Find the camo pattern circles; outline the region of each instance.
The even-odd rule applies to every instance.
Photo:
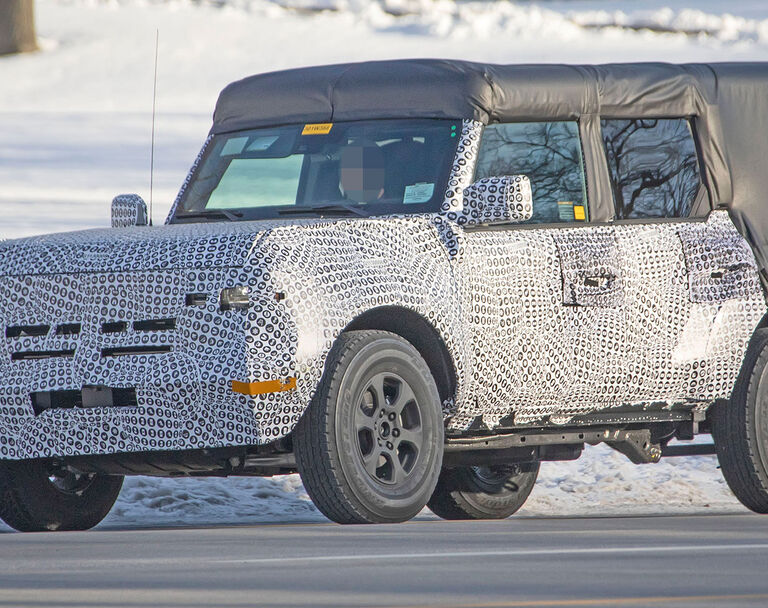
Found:
[[[524,222],[532,217],[533,209],[530,180],[524,176],[505,176],[485,178],[481,179],[464,189],[464,204],[460,213],[456,218],[456,222],[461,225],[469,225],[493,222]]]
[[[148,217],[147,206],[145,202],[140,196],[133,194],[117,195],[112,201],[111,210],[111,224],[112,228],[121,228],[133,226],[147,225],[148,221]]]
[[[0,459],[10,459],[265,444],[290,434],[313,396],[332,344],[352,321],[376,308],[400,319],[419,315],[441,336],[455,368],[457,385],[442,405],[450,433],[515,424],[562,424],[578,414],[617,406],[658,407],[683,403],[700,408],[730,394],[751,334],[767,310],[753,255],[724,210],[713,212],[707,222],[554,227],[463,227],[460,218],[472,217],[472,196],[466,211],[463,194],[471,184],[482,124],[465,120],[441,214],[398,217],[205,223],[76,232],[0,242]],[[234,392],[232,383],[295,379],[296,389],[254,397]],[[244,286],[248,307],[222,310],[221,291]],[[518,180],[519,217],[529,213],[530,185]],[[50,407],[74,394],[83,396],[64,407]],[[98,404],[110,394],[111,406]]]

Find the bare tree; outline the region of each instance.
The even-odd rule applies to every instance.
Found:
[[[642,217],[686,216],[699,185],[698,165],[694,146],[686,120],[679,119],[636,119],[632,120],[607,120],[602,122],[602,130],[612,179],[617,210],[621,218]]]
[[[0,55],[21,52],[27,52],[37,50],[37,45],[34,21],[34,0],[0,0]]]
[[[532,183],[534,206],[534,221],[559,221],[559,201],[581,204],[584,198],[583,190],[581,153],[578,134],[573,123],[561,122],[541,122],[537,123],[517,123],[501,125],[485,129],[477,177],[495,176],[520,174],[528,176]]]

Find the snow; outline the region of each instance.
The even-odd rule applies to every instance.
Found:
[[[530,497],[515,517],[581,517],[727,513],[745,510],[731,494],[718,470],[715,456],[664,459],[659,464],[634,465],[622,455],[605,446],[587,447],[586,454],[576,461],[542,463],[539,479]],[[298,475],[269,478],[253,478],[157,479],[145,477],[127,478],[121,495],[112,511],[103,523],[102,527],[238,524],[327,521],[314,507],[305,492]],[[418,519],[437,519],[426,508]]]
[[[446,57],[499,62],[717,61],[768,60],[768,2],[754,0],[729,3],[725,12],[721,0],[561,0],[537,2],[412,0],[36,0],[41,52],[0,59],[0,239],[107,225],[110,199],[118,193],[137,192],[149,199],[149,155],[155,34],[160,32],[153,218],[160,223],[205,137],[216,96],[226,83],[253,73],[313,64],[400,57]],[[655,465],[634,466],[623,456],[603,446],[589,449],[578,462],[543,463],[539,482],[520,516],[597,516],[613,514],[688,513],[743,510],[727,489],[714,457],[672,458]],[[130,478],[104,526],[184,525],[325,520],[310,503],[297,476],[264,479],[176,479]]]

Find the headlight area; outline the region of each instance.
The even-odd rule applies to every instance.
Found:
[[[257,381],[243,381],[236,379],[230,380],[230,388],[235,393],[253,397],[290,391],[297,389],[297,378],[293,376],[273,377],[261,378]],[[240,285],[221,289],[219,296],[219,310],[224,312],[250,309],[256,303],[252,298],[252,288],[245,285]],[[272,296],[276,302],[283,301],[286,296],[284,292],[275,292]]]
[[[247,286],[236,286],[234,287],[222,289],[220,293],[219,306],[221,311],[242,310],[249,308],[251,304],[250,297],[250,288]]]
[[[251,306],[250,293],[250,287],[246,286],[234,286],[236,287],[226,288],[221,290],[219,300],[219,307],[221,311],[242,310],[249,308]],[[275,292],[274,297],[275,301],[279,302],[284,300],[286,296],[284,292]]]

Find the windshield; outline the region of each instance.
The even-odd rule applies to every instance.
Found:
[[[461,127],[461,121],[408,119],[295,125],[251,130],[214,136],[175,213],[174,221],[237,220],[334,214],[349,215],[373,215],[437,211],[444,197],[448,175],[454,156]]]

